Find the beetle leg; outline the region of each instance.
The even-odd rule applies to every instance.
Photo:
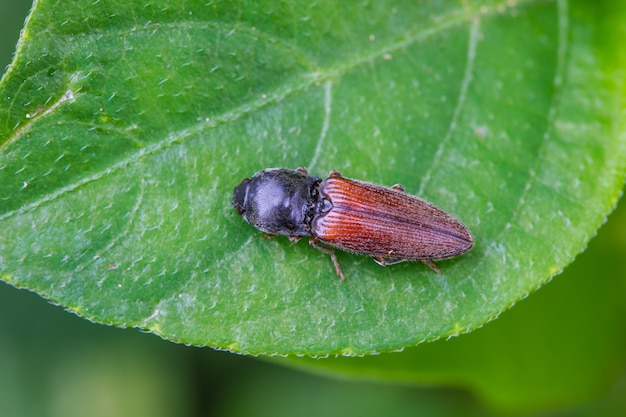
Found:
[[[396,258],[388,258],[380,256],[372,256],[372,259],[377,263],[382,266],[386,266],[395,264],[400,263],[406,261],[406,259]]]
[[[337,275],[340,275],[341,281],[345,281],[345,277],[341,269],[335,254],[333,250],[330,248],[323,246],[317,238],[313,236],[309,240],[309,244],[314,247],[326,253],[330,256],[335,268]]]
[[[391,187],[391,188],[395,190],[403,192],[405,191],[403,186],[400,184],[396,184]]]
[[[386,266],[395,264],[406,261],[406,259],[396,258],[387,258],[379,256],[372,256],[373,260],[377,263],[382,266]],[[432,261],[426,260],[422,260],[422,262],[439,275],[440,271],[437,267]]]
[[[289,240],[294,243],[298,242],[301,238],[303,236],[295,235],[291,235],[290,237],[289,235]]]
[[[341,174],[337,171],[335,170],[331,170],[329,174],[329,178],[342,178]]]
[[[308,170],[304,167],[300,167],[295,170],[297,171],[304,174],[308,175]]]
[[[273,238],[277,236],[276,234],[267,233],[263,233],[262,236],[264,238]]]
[[[426,260],[422,260],[423,263],[427,265],[431,269],[438,274],[440,273],[440,271],[432,261]]]

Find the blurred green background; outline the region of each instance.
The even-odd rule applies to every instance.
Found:
[[[464,388],[418,387],[361,381],[331,379],[300,372],[263,360],[200,348],[177,345],[133,329],[124,330],[93,324],[50,304],[39,296],[0,283],[0,416],[118,416],[288,416],[350,415],[369,416],[391,415],[468,416],[498,416]],[[622,203],[584,253],[560,276],[498,319],[499,326],[532,315],[534,305],[552,297],[560,303],[567,303],[567,292],[579,291],[599,280],[609,280],[621,283],[622,299],[626,291],[626,203]],[[595,399],[583,403],[534,412],[535,416],[626,416],[626,374],[623,360],[617,362],[597,391],[580,397]],[[30,4],[28,0],[0,0],[0,66],[4,69],[9,63]],[[612,330],[626,339],[626,325]],[[580,334],[583,339],[594,338],[592,334]],[[626,313],[617,322],[625,323]],[[488,331],[491,324],[476,332]],[[515,355],[504,350],[501,355]],[[569,352],[556,352],[566,356]]]

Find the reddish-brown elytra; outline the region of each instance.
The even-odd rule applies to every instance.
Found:
[[[359,254],[369,255],[382,266],[405,261],[422,261],[435,271],[439,272],[432,261],[447,259],[458,256],[470,250],[473,245],[473,237],[467,228],[458,220],[446,212],[423,200],[404,192],[403,186],[397,185],[390,188],[342,177],[337,171],[332,171],[326,179],[309,175],[305,168],[295,170],[272,167],[258,172],[235,188],[232,205],[245,220],[258,229],[271,235],[285,235],[295,242],[303,236],[310,236],[309,244],[330,255],[337,273],[342,280],[346,279],[331,247]]]

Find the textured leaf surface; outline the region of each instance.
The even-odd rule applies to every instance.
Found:
[[[624,176],[626,142],[619,119],[622,110],[624,53],[618,49],[623,5],[613,5],[609,16],[599,3],[557,1],[447,2],[380,1],[356,5],[334,2],[112,2],[37,1],[19,46],[17,58],[0,82],[0,273],[6,282],[33,290],[92,321],[144,328],[172,340],[250,353],[357,354],[396,349],[478,328],[561,270],[586,244],[617,200]],[[256,170],[271,166],[305,167],[318,176],[336,168],[346,176],[384,184],[402,183],[408,192],[424,197],[460,218],[474,233],[477,245],[467,256],[440,263],[440,276],[417,262],[382,268],[366,257],[338,254],[348,282],[340,283],[327,256],[303,242],[293,245],[286,239],[263,239],[229,207],[233,187]]]

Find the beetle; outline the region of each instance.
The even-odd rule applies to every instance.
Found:
[[[310,175],[306,169],[269,168],[260,171],[242,181],[234,190],[232,205],[249,224],[271,236],[280,235],[288,236],[293,243],[305,236],[310,236],[309,243],[314,247],[330,255],[337,274],[346,280],[332,248],[370,256],[379,264],[384,266],[406,261],[422,261],[437,273],[439,272],[433,261],[452,258],[467,252],[472,248],[474,241],[469,229],[453,216],[424,200],[406,193],[401,185],[386,187],[343,177],[334,169],[326,179]]]

